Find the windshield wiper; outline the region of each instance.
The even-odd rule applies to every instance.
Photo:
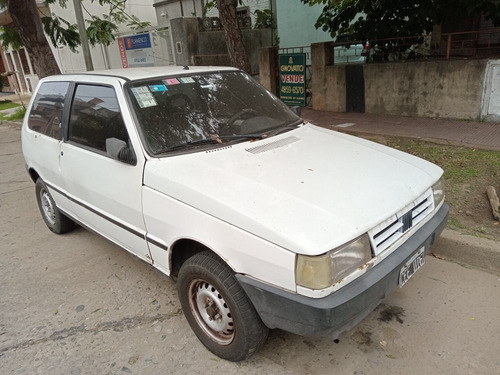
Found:
[[[203,138],[201,139],[185,142],[172,146],[171,146],[156,153],[161,153],[189,147],[207,144],[215,144],[222,143],[216,140],[218,139],[210,138]]]
[[[222,141],[228,140],[245,139],[262,139],[267,137],[267,134],[242,134],[238,135],[234,135],[218,136],[217,137],[216,139],[218,139]]]
[[[262,139],[268,136],[265,134],[254,134],[232,135],[220,136],[213,134],[215,135],[210,135],[210,138],[204,138],[196,140],[184,142],[167,148],[160,151],[155,154],[159,154],[167,152],[181,149],[186,148],[209,144],[221,144],[225,141],[235,140],[242,139]]]
[[[298,122],[291,124],[279,127],[273,130],[266,134],[270,137],[283,133],[296,129],[301,123],[302,125],[302,120],[299,121],[301,122]]]

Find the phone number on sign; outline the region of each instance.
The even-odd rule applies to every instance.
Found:
[[[304,94],[304,87],[300,86],[293,86],[295,87],[289,86],[282,86],[281,88],[281,92],[287,94],[293,93],[294,94]]]

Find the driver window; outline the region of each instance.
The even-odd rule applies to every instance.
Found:
[[[112,138],[120,140],[124,142],[128,142],[128,137],[114,89],[112,87],[84,84],[79,84],[76,87],[72,105],[69,123],[69,140],[81,145],[100,151],[106,152],[106,140]]]

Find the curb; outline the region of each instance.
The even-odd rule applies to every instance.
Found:
[[[500,276],[500,244],[495,241],[483,238],[466,235],[454,230],[445,229],[441,235],[431,247],[431,251],[436,257],[455,262],[460,264],[469,266]]]
[[[2,120],[4,121],[0,121],[0,125],[5,126],[7,126],[13,128],[21,129],[23,125],[23,123],[18,121],[12,121]]]

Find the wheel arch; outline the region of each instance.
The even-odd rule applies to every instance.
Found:
[[[186,238],[177,240],[170,248],[170,275],[175,281],[177,277],[182,266],[188,259],[197,254],[205,251],[209,251],[219,258],[221,261],[225,263],[232,269],[231,265],[226,261],[215,251],[206,245],[199,242],[195,240]]]
[[[40,176],[35,169],[31,168],[28,168],[28,173],[33,182],[36,183],[36,182]]]

